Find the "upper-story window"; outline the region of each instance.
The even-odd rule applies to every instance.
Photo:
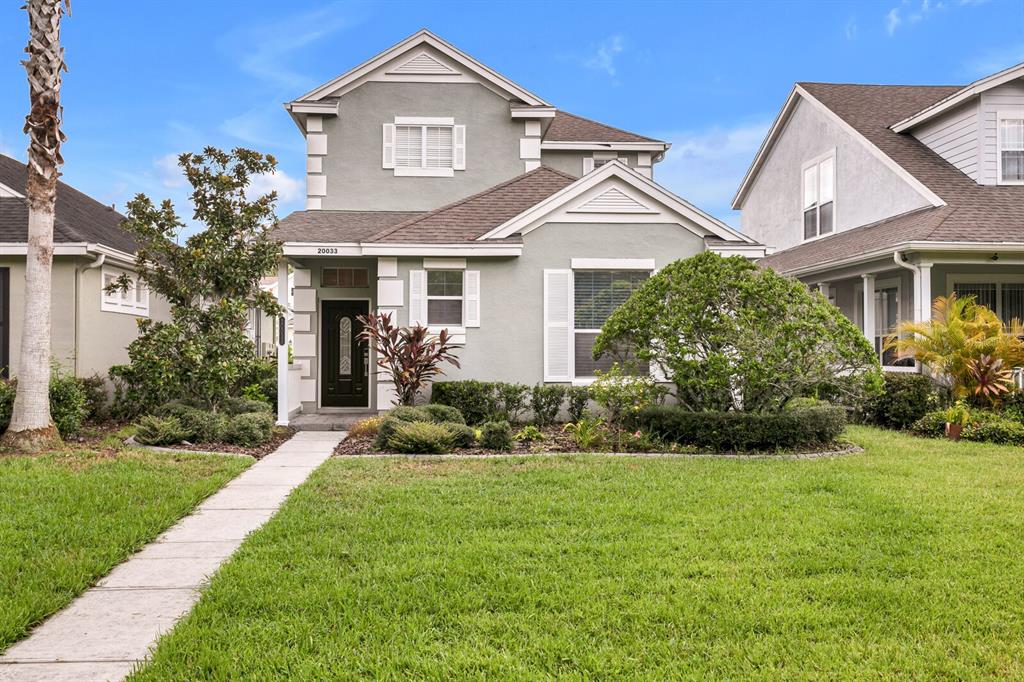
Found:
[[[834,228],[835,180],[835,153],[829,153],[804,165],[802,172],[802,189],[803,197],[802,206],[804,239],[812,239],[832,232]]]
[[[455,124],[453,118],[439,117],[395,117],[394,123],[384,123],[383,129],[382,168],[393,169],[396,176],[452,177],[455,170],[465,170],[465,158],[466,136],[465,126]]]
[[[1024,184],[1024,113],[999,112],[997,116],[998,124],[998,161],[999,171],[998,175],[1000,184]]]
[[[101,311],[125,313],[139,316],[148,316],[149,310],[149,290],[134,272],[106,266],[102,270]],[[107,291],[107,287],[117,283],[125,276],[129,281],[129,287],[123,290]]]

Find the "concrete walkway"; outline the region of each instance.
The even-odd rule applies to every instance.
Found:
[[[155,642],[192,608],[209,576],[237,549],[246,536],[271,518],[290,492],[331,455],[344,432],[299,432],[270,455],[262,459],[201,504],[195,513],[187,516],[59,612],[34,629],[29,637],[10,647],[0,659],[0,681],[65,680],[79,682],[121,680],[147,655]]]

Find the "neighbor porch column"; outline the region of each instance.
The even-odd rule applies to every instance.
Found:
[[[931,272],[932,264],[923,262],[918,265],[920,276],[920,282],[918,290],[920,298],[915,304],[915,308],[919,313],[915,320],[920,322],[931,320],[932,294],[931,287],[932,283],[931,278]]]
[[[830,282],[819,282],[818,286],[819,291],[828,301],[830,293]]]
[[[875,278],[874,274],[864,274],[862,277],[863,285],[862,300],[863,316],[863,333],[870,343],[874,346],[875,340]]]
[[[281,260],[278,265],[278,274],[277,299],[279,304],[283,309],[275,324],[274,333],[276,337],[277,349],[277,425],[287,426],[289,422],[289,410],[288,379],[289,373],[287,327],[287,315],[289,292],[288,266],[286,261]]]

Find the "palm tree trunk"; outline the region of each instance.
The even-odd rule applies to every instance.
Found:
[[[18,386],[11,422],[1,444],[6,448],[26,452],[37,452],[60,441],[52,421],[49,404],[51,309],[51,272],[53,253],[53,232],[58,168],[63,162],[59,149],[64,136],[60,128],[62,110],[60,102],[61,74],[65,67],[60,39],[61,16],[65,7],[60,0],[28,0],[26,7],[29,15],[30,37],[26,51],[30,57],[24,61],[30,87],[30,110],[23,130],[29,134],[27,196],[29,211],[21,351],[17,371]]]

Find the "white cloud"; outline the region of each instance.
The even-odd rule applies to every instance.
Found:
[[[893,36],[898,26],[902,23],[899,8],[892,8],[886,16],[886,30],[889,36]]]
[[[623,37],[619,35],[614,35],[605,39],[598,44],[595,53],[584,61],[584,67],[594,70],[603,71],[613,78],[616,74],[615,60],[623,52],[625,47]]]
[[[715,126],[698,131],[678,131],[658,134],[654,137],[670,141],[672,145],[664,160],[655,166],[654,173],[657,181],[696,206],[731,224],[738,224],[738,214],[731,210],[731,201],[752,159],[770,127],[770,121],[740,123],[732,127]]]
[[[274,191],[277,195],[278,201],[282,203],[287,203],[298,199],[303,196],[304,189],[301,181],[291,177],[281,170],[277,170],[272,173],[253,176],[245,195],[251,200]]]
[[[854,40],[857,38],[858,30],[858,25],[855,17],[850,17],[847,22],[844,28],[845,36],[847,40]]]
[[[175,188],[184,186],[186,180],[183,172],[178,163],[178,153],[169,153],[154,160],[153,164],[159,178],[163,186],[169,188]]]

